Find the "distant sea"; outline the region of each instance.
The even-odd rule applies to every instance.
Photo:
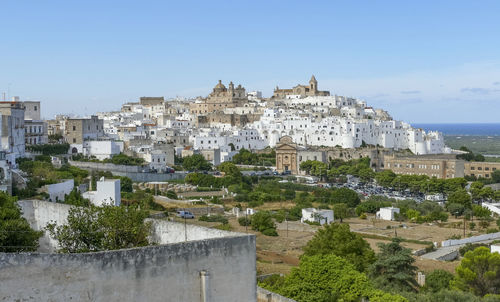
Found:
[[[417,128],[421,128],[425,130],[439,131],[446,135],[459,135],[482,136],[500,136],[500,123],[468,123],[438,124],[440,123],[432,124],[422,124],[416,123],[411,125]]]

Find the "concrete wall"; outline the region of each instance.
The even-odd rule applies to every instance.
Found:
[[[485,234],[457,240],[450,240],[442,241],[441,246],[443,247],[459,245],[463,245],[468,243],[472,243],[489,240],[499,239],[500,237],[500,232],[496,232],[498,233]]]
[[[98,171],[109,171],[113,173],[113,175],[120,176],[126,176],[130,178],[135,182],[158,182],[179,179],[183,179],[186,174],[184,173],[142,173],[143,167],[135,166],[118,165],[110,164],[106,164],[89,162],[85,162],[71,161],[70,159],[69,164],[89,171],[95,170]]]
[[[48,223],[54,222],[58,225],[62,225],[66,223],[71,206],[69,205],[38,200],[21,200],[17,202],[21,208],[22,215],[28,222],[33,229],[38,230],[43,230]],[[55,252],[57,248],[57,241],[49,237],[46,231],[41,239],[40,237],[38,252]]]
[[[0,301],[153,301],[201,301],[202,290],[200,272],[204,271],[208,272],[207,292],[209,302],[256,301],[255,236],[235,236],[148,247],[95,253],[75,254],[66,254],[0,253]]]
[[[0,253],[0,301],[175,301],[201,301],[202,285],[200,271],[206,271],[208,275],[207,289],[208,301],[256,301],[256,255],[255,236],[206,228],[198,226],[161,220],[150,219],[153,229],[152,240],[162,245],[95,253],[71,254],[18,253]],[[71,206],[67,205],[36,200],[23,200],[18,202],[25,217],[34,229],[43,229],[48,222],[54,221],[59,225],[65,223]],[[53,252],[57,242],[48,241],[48,237],[42,237],[41,250]]]
[[[59,201],[64,201],[65,199],[65,195],[70,194],[74,187],[74,181],[73,179],[69,179],[57,184],[46,185],[47,192],[49,195],[49,200],[54,202]]]
[[[260,302],[296,302],[296,300],[294,300],[284,297],[273,292],[267,290],[260,287],[257,287],[257,301]]]

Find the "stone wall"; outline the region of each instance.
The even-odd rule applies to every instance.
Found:
[[[284,297],[273,292],[267,290],[260,287],[257,287],[257,301],[260,302],[296,302],[296,300],[294,300]]]
[[[107,171],[111,172],[114,176],[125,176],[131,178],[135,182],[161,182],[170,180],[183,179],[187,173],[152,173],[145,173],[141,172],[145,167],[136,166],[118,165],[107,163],[105,164],[101,163],[87,162],[71,161],[70,159],[69,164],[89,171]]]
[[[237,301],[256,301],[256,254],[255,236],[225,231],[163,220],[149,219],[152,223],[153,232],[150,239],[160,245],[146,247],[94,253],[70,254],[22,253],[0,253],[0,301],[195,301],[201,301],[202,292],[208,295],[207,301]],[[71,206],[62,204],[36,200],[23,200],[18,202],[25,217],[34,229],[43,229],[48,222],[53,221],[59,225],[65,223]],[[41,240],[41,250],[53,252],[58,243],[44,236]],[[202,270],[209,279],[202,282]],[[202,289],[202,284],[207,284],[206,288]]]
[[[207,289],[208,297],[207,301],[256,301],[255,236],[235,236],[148,247],[95,253],[75,254],[66,254],[0,253],[0,301],[7,301],[140,301],[201,301],[202,284],[200,275],[203,270],[208,273]]]

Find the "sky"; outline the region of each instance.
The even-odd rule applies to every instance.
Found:
[[[85,115],[101,111],[119,110],[122,103],[138,100],[139,96],[191,97],[208,95],[219,79],[226,83],[242,84],[248,91],[259,90],[270,97],[275,86],[286,88],[308,82],[312,74],[316,76],[319,88],[335,94],[362,98],[371,106],[387,110],[396,119],[414,123],[447,123],[500,122],[500,1],[296,1],[260,0],[246,1],[110,1],[1,0],[0,25],[0,96],[20,96],[21,100],[38,100],[42,102],[42,116],[51,118],[58,113]]]

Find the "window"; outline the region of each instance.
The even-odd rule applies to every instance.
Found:
[[[72,131],[76,131],[76,126],[73,125],[72,129],[74,130]]]
[[[76,138],[73,138],[73,143],[76,143]]]
[[[37,111],[37,106],[34,106],[34,111]]]

